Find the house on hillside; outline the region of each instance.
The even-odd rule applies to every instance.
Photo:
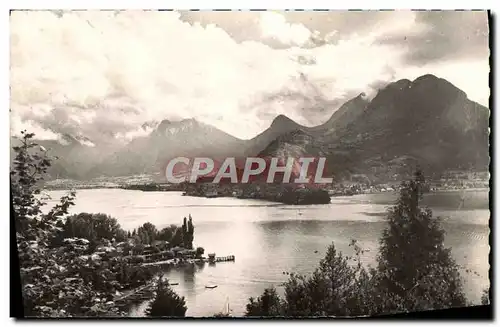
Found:
[[[157,248],[161,251],[164,251],[168,249],[170,244],[169,243],[168,241],[159,240],[155,240],[152,245]]]
[[[196,250],[190,249],[185,249],[183,250],[178,252],[177,256],[186,259],[192,259],[196,257]]]

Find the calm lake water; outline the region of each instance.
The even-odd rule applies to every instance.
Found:
[[[248,298],[259,296],[265,288],[273,285],[280,291],[279,285],[287,279],[283,272],[309,273],[313,271],[331,243],[344,253],[352,255],[352,249],[348,245],[351,239],[356,239],[361,247],[367,250],[362,258],[365,265],[375,265],[379,237],[385,225],[384,214],[388,206],[394,203],[397,195],[388,193],[332,198],[332,203],[327,205],[295,206],[282,205],[264,201],[227,198],[208,199],[183,196],[176,192],[147,192],[112,189],[78,190],[75,206],[71,208],[71,213],[88,212],[102,212],[117,218],[123,228],[131,230],[149,221],[160,229],[171,224],[181,224],[184,217],[191,213],[195,227],[195,246],[203,246],[206,253],[215,252],[217,256],[236,255],[236,261],[197,268],[170,271],[166,275],[172,283],[180,283],[172,288],[187,299],[187,316],[210,316],[223,310],[228,300],[234,317],[243,315]],[[433,211],[434,215],[443,217],[446,234],[445,245],[451,248],[455,261],[476,273],[464,274],[467,297],[475,304],[479,303],[482,290],[488,286],[489,225],[488,190],[471,190],[464,193],[453,191],[428,194],[424,201]],[[130,315],[141,315],[146,303],[132,307]],[[65,191],[51,191],[50,194],[54,200],[63,195]],[[208,284],[219,285],[214,289],[205,289]]]

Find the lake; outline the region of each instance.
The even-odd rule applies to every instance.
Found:
[[[205,253],[215,252],[218,256],[235,255],[237,261],[221,263],[211,266],[170,271],[166,275],[172,283],[180,283],[172,288],[187,299],[187,316],[210,316],[223,310],[228,300],[233,316],[243,316],[248,298],[259,296],[265,288],[273,285],[281,292],[279,285],[288,278],[283,272],[311,273],[325,254],[328,245],[332,243],[345,254],[353,254],[352,248],[348,246],[351,239],[356,239],[361,247],[368,251],[361,257],[365,265],[375,265],[379,237],[385,225],[384,214],[388,206],[394,204],[397,194],[385,193],[332,198],[332,203],[327,205],[291,206],[256,200],[245,200],[233,198],[200,198],[183,196],[177,192],[149,192],[115,189],[77,190],[76,204],[70,209],[71,213],[87,212],[108,214],[116,218],[124,229],[131,230],[149,221],[160,229],[171,224],[182,224],[182,218],[191,213],[195,227],[194,244],[205,248]],[[460,191],[451,191],[427,194],[423,202],[433,210],[434,215],[443,217],[443,226],[446,231],[445,245],[450,247],[457,263],[474,272],[465,275],[465,289],[469,300],[475,304],[479,303],[482,290],[488,286],[489,225],[488,190],[470,190],[464,193]],[[130,314],[135,316],[141,315],[145,307],[144,303],[132,308]],[[51,198],[58,199],[65,191],[50,191]],[[205,289],[208,284],[219,285],[214,289]]]

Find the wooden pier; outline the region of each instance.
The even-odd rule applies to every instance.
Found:
[[[233,255],[228,255],[230,256],[221,257],[217,257],[215,258],[215,262],[226,262],[235,261],[235,256]]]

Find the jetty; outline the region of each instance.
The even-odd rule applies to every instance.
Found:
[[[181,260],[175,259],[161,260],[150,262],[142,263],[141,266],[164,266],[179,267],[183,266],[187,264],[203,264],[207,263],[228,262],[235,262],[235,255],[231,255],[219,257],[216,257],[214,253],[208,254],[208,258],[188,259]]]
[[[208,256],[208,262],[212,264],[218,262],[228,262],[235,261],[235,257],[234,255],[230,255],[221,257],[216,257],[215,253],[209,253]]]
[[[221,257],[217,257],[215,258],[215,262],[226,262],[235,261],[235,256],[233,255],[228,255],[230,256]]]

